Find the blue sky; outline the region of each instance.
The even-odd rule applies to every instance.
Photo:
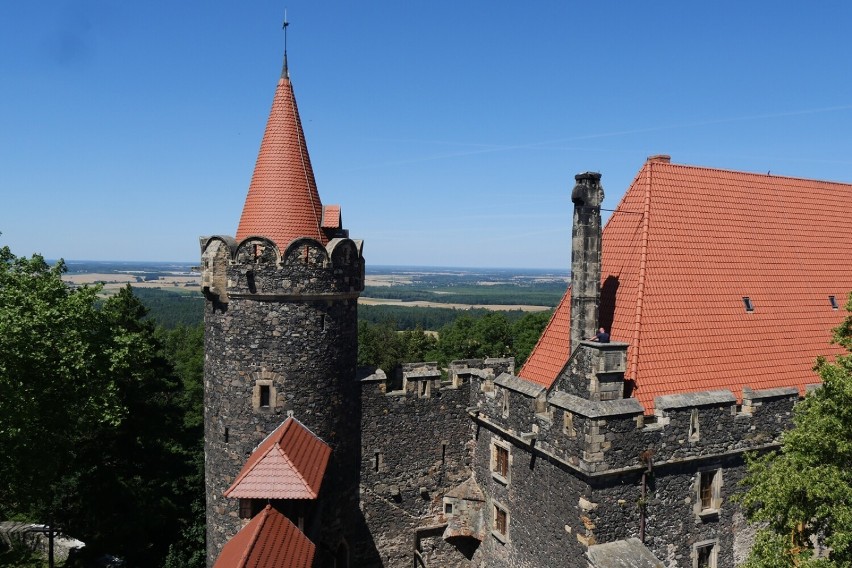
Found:
[[[199,235],[234,234],[281,67],[284,40],[280,24],[287,6],[291,74],[322,200],[340,204],[352,238],[365,239],[365,256],[370,264],[564,268],[570,264],[571,189],[576,172],[601,171],[608,209],[613,209],[648,155],[666,153],[677,163],[852,182],[852,2],[618,2],[439,0],[350,1],[46,0],[38,2],[3,2],[0,8],[0,241],[16,254],[96,260],[196,260]]]

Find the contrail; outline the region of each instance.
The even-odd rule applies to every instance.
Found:
[[[576,141],[607,138],[628,135],[730,123],[834,112],[852,109],[852,105],[837,106],[744,116],[723,118],[659,126],[583,135],[530,143],[511,145],[502,145],[448,142],[422,140],[396,140],[400,141],[453,144],[457,145],[478,147],[482,149],[446,153],[405,160],[399,160],[370,165],[360,166],[351,170],[357,170],[396,165],[400,165],[506,151],[546,147],[550,145]],[[560,149],[581,151],[600,150],[580,147],[560,147]]]

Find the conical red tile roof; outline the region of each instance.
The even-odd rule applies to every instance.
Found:
[[[286,517],[268,504],[265,509],[257,515],[224,546],[213,568],[308,568],[312,566],[315,553],[315,545]]]
[[[260,236],[272,239],[282,250],[294,239],[301,237],[311,237],[327,245],[328,240],[321,228],[323,207],[318,192],[290,79],[285,76],[279,80],[236,236],[238,241],[250,236]]]
[[[603,314],[611,314],[611,339],[629,343],[627,377],[636,380],[635,395],[648,411],[653,409],[655,396],[728,388],[741,400],[742,388],[804,387],[819,380],[812,368],[818,355],[841,354],[842,348],[830,344],[831,332],[847,314],[842,308],[852,287],[852,266],[847,257],[852,247],[852,224],[846,210],[852,196],[852,185],[672,164],[664,160],[651,160],[644,165],[604,229],[602,247],[602,285],[605,292],[601,299],[602,325],[609,326]],[[550,386],[567,360],[569,349],[565,327],[571,303],[563,300],[534,352],[518,374],[531,381]],[[755,310],[748,312],[745,308],[743,298],[748,296]],[[841,309],[833,310],[828,297],[834,296]]]

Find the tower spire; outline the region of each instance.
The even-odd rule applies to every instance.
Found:
[[[287,54],[287,30],[289,23],[287,20],[286,7],[285,10],[283,25],[282,27],[284,31],[284,59],[282,73],[281,77],[289,79],[289,74]]]

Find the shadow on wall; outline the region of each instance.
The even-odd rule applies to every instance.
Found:
[[[599,319],[600,326],[612,333],[612,326],[617,297],[617,292],[619,285],[618,277],[610,275],[605,280],[601,288]]]

